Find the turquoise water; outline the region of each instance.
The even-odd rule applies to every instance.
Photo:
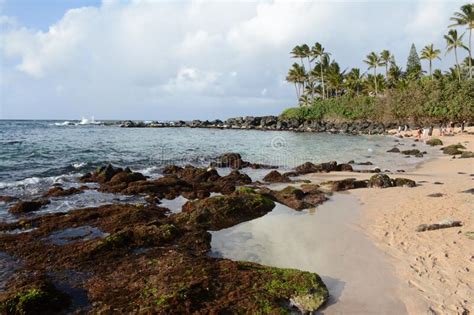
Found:
[[[218,156],[226,152],[236,152],[241,154],[246,161],[276,165],[285,171],[306,161],[319,162],[335,160],[341,163],[351,160],[373,162],[375,167],[394,170],[412,167],[424,159],[411,157],[406,159],[401,154],[385,153],[388,149],[399,143],[404,148],[410,148],[414,140],[402,140],[396,143],[394,138],[381,136],[355,136],[311,133],[297,133],[277,131],[231,130],[177,128],[155,128],[135,129],[96,125],[65,125],[56,121],[0,121],[0,195],[12,195],[24,197],[33,197],[45,191],[54,183],[61,183],[65,186],[76,185],[75,179],[82,174],[108,162],[121,167],[128,166],[149,176],[159,176],[163,167],[169,164],[206,166]],[[125,197],[90,192],[75,196],[71,196],[70,200],[60,200],[56,206],[61,209],[77,206],[93,205],[121,200]],[[255,179],[261,178],[268,170],[248,170],[249,175]],[[0,214],[6,211],[6,206],[0,203]],[[418,148],[425,150],[431,149],[421,143]],[[70,202],[65,207],[64,202]]]

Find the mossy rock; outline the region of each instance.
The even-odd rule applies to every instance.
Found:
[[[463,153],[462,151],[460,158],[474,158],[474,152],[470,151],[464,151]]]
[[[42,282],[42,283],[35,285],[30,288],[22,290],[0,304],[0,310],[2,314],[19,314],[23,315],[30,314],[46,314],[57,313],[69,306],[71,301],[68,295],[56,289],[53,284],[46,282]]]
[[[368,187],[373,188],[371,187],[383,188],[392,187],[392,182],[389,176],[384,174],[376,174],[371,177],[368,182]]]
[[[416,186],[416,182],[412,180],[404,178],[397,178],[393,180],[393,186],[400,187],[414,187]]]
[[[181,212],[175,216],[176,222],[180,224],[193,225],[212,230],[218,230],[230,227],[239,223],[257,218],[264,215],[269,212],[275,207],[275,203],[270,199],[258,193],[248,193],[239,192],[229,195],[217,196],[195,201],[189,201],[183,207]]]
[[[260,303],[263,307],[261,311],[269,313],[280,313],[282,309],[276,310],[271,308],[272,302],[276,300],[289,302],[290,305],[297,308],[300,312],[304,314],[313,312],[320,308],[329,298],[329,293],[327,288],[319,276],[315,273],[308,272],[291,269],[282,269],[273,267],[255,266],[254,264],[253,268],[262,273],[264,277],[268,279],[264,286],[267,296],[260,297]]]
[[[238,187],[236,190],[237,193],[245,193],[249,194],[256,193],[254,188],[245,186],[240,186],[242,187]]]
[[[459,149],[465,149],[465,147],[463,145],[459,144],[453,144],[455,145],[446,146],[448,147],[443,147],[442,150],[444,154],[453,155],[457,155],[462,154],[462,151]]]
[[[443,143],[440,139],[436,138],[433,138],[427,141],[426,142],[427,145],[434,146],[443,145]]]
[[[407,155],[413,155],[418,156],[423,153],[420,150],[416,149],[413,149],[409,150],[405,150],[400,153]]]

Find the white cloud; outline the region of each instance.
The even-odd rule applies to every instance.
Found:
[[[6,16],[0,17],[2,74],[0,83],[3,95],[1,107],[5,118],[34,118],[75,117],[94,114],[98,118],[141,118],[162,119],[222,117],[239,114],[245,115],[277,113],[294,102],[294,88],[283,80],[292,61],[288,52],[297,44],[320,41],[344,69],[351,66],[358,66],[365,69],[362,59],[370,51],[392,50],[402,67],[412,41],[420,46],[426,41],[434,41],[437,46],[442,45],[442,36],[451,14],[464,1],[440,2],[333,2],[271,0],[260,2],[211,1],[193,0],[180,2],[135,0],[127,3],[119,0],[103,0],[101,7],[87,7],[70,10],[46,31],[24,28],[20,22]]]

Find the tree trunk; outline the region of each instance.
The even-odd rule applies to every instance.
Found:
[[[374,67],[374,74],[375,90],[375,95],[378,95],[377,76],[376,67]]]
[[[429,59],[429,67],[430,75],[431,79],[433,79],[432,70],[432,61],[433,60]]]
[[[323,95],[323,99],[325,99],[325,90],[324,79],[323,70],[322,57],[320,57],[320,61],[321,77],[322,89]]]
[[[458,77],[459,82],[461,82],[461,78],[460,67],[458,60],[457,50],[455,46],[454,50],[455,54],[455,58],[457,67]]]
[[[472,28],[470,28],[469,31],[469,78],[472,79]]]
[[[386,77],[388,80],[388,60],[385,66],[386,70]]]
[[[294,84],[295,86],[297,98],[298,103],[299,101],[299,96],[300,98],[298,86],[296,82]]]

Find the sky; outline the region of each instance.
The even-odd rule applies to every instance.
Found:
[[[410,46],[413,42],[418,50],[430,43],[443,50],[443,60],[434,62],[434,68],[446,69],[453,65],[453,56],[444,56],[445,43],[443,39],[450,17],[466,0],[433,1],[429,0],[369,1],[288,1],[284,0],[250,1],[221,1],[189,0],[185,1],[129,0],[0,0],[0,119],[77,119],[94,116],[96,120],[112,119],[168,120],[185,119],[224,119],[229,117],[279,114],[283,109],[296,105],[295,88],[284,80],[288,69],[295,60],[290,58],[290,50],[297,44],[321,42],[343,69],[358,67],[367,70],[363,60],[368,53],[389,49],[400,66],[405,67]],[[468,54],[462,52],[460,58]]]

